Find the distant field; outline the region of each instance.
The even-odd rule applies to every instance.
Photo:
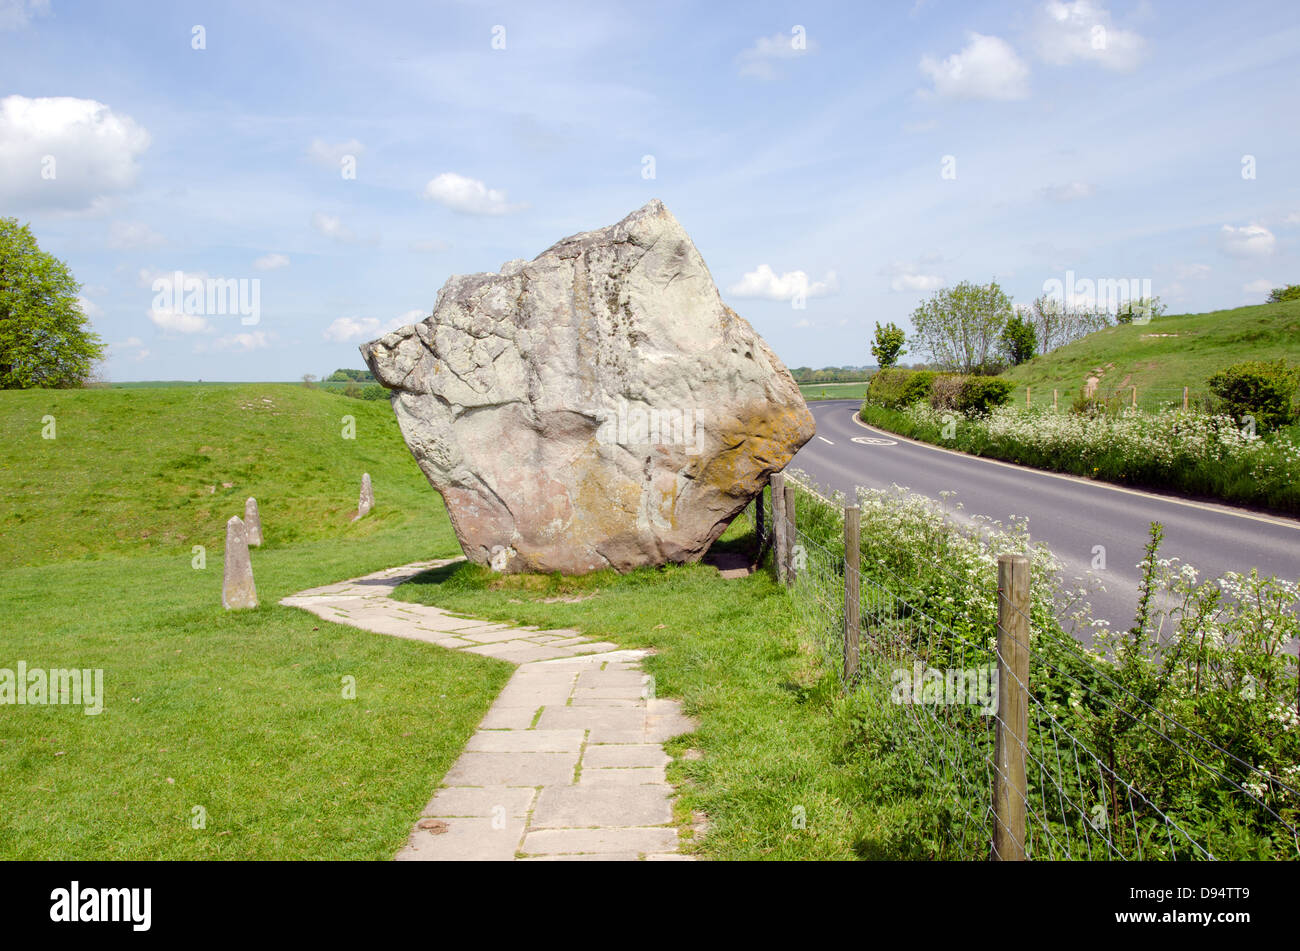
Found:
[[[861,399],[866,395],[867,382],[857,382],[855,383],[821,383],[799,384],[800,391],[806,401],[812,401],[824,399],[841,399],[848,398]]]
[[[1013,369],[1003,375],[1017,385],[1012,398],[1017,405],[1025,405],[1025,387],[1030,387],[1030,400],[1034,406],[1050,406],[1056,389],[1060,408],[1067,409],[1090,375],[1101,369],[1098,395],[1132,399],[1132,386],[1137,386],[1137,405],[1147,410],[1181,404],[1184,386],[1188,387],[1191,401],[1208,394],[1206,380],[1217,371],[1238,361],[1287,359],[1300,362],[1300,302],[1286,302],[1198,314],[1162,317],[1144,325],[1123,325],[1107,328]]]

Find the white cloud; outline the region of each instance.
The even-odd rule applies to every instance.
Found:
[[[1285,224],[1292,225],[1300,224],[1300,211],[1290,213],[1285,217],[1284,222]]]
[[[328,143],[316,137],[308,148],[308,156],[321,164],[338,167],[345,156],[357,157],[364,152],[365,148],[363,144],[354,138],[343,142],[335,143]]]
[[[412,241],[409,247],[411,251],[424,253],[431,252],[439,252],[447,250],[451,247],[447,242],[437,239]]]
[[[46,15],[50,12],[49,0],[0,0],[0,30],[16,30],[27,26],[33,18]]]
[[[484,182],[459,175],[447,171],[429,181],[424,190],[424,197],[435,201],[459,213],[473,215],[501,215],[522,209],[527,206],[508,204],[505,191],[488,188]]]
[[[150,268],[142,268],[138,271],[137,282],[140,287],[153,289],[156,281],[162,280],[167,282],[169,287],[173,286],[183,288],[195,282],[206,282],[210,276],[207,272],[189,272],[177,270],[164,271]]]
[[[0,99],[0,206],[47,209],[74,212],[91,212],[106,207],[106,194],[131,187],[138,173],[137,159],[150,145],[149,133],[128,116],[115,114],[108,106],[93,100],[66,97],[30,99],[16,94]]]
[[[77,299],[79,308],[86,317],[92,319],[103,316],[103,310],[92,301],[83,296]]]
[[[776,62],[800,58],[818,49],[816,42],[807,38],[806,33],[801,27],[795,27],[788,33],[777,32],[771,36],[758,38],[753,46],[741,52],[738,56],[739,76],[768,80],[776,79],[780,75],[776,67]]]
[[[902,273],[894,276],[890,281],[891,290],[898,292],[924,292],[936,290],[943,286],[944,282],[942,276],[936,275],[909,273]]]
[[[194,334],[210,332],[211,328],[207,320],[203,316],[183,313],[172,310],[152,308],[148,312],[149,319],[163,332],[169,334]]]
[[[324,236],[335,240],[347,243],[356,241],[356,235],[342,223],[340,218],[319,212],[314,212],[311,219],[311,224],[314,229]]]
[[[166,243],[165,237],[154,231],[146,224],[138,222],[115,221],[110,225],[107,242],[108,248],[116,250],[131,250],[158,247]]]
[[[1081,182],[1072,182],[1067,184],[1043,187],[1039,193],[1045,198],[1051,201],[1063,203],[1087,198],[1095,194],[1095,186]]]
[[[920,63],[921,72],[933,83],[933,94],[946,98],[1006,100],[1023,99],[1028,95],[1029,68],[1008,43],[998,37],[971,33],[969,42],[963,49],[940,62],[929,56],[924,56]]]
[[[323,336],[326,340],[342,343],[360,340],[372,340],[399,328],[416,322],[429,315],[425,310],[410,310],[385,323],[374,317],[344,317],[335,319],[323,332]]]
[[[243,332],[221,338],[214,344],[214,349],[241,352],[250,352],[255,350],[264,349],[269,346],[269,340],[265,331],[254,331],[250,332]]]
[[[256,259],[253,263],[254,269],[261,270],[273,270],[290,266],[290,260],[288,256],[278,253],[270,253]]]
[[[1243,292],[1254,295],[1266,295],[1273,289],[1279,285],[1266,279],[1259,279],[1242,285]]]
[[[132,336],[124,341],[110,343],[110,350],[113,357],[127,356],[136,361],[141,361],[147,358],[152,352],[144,347],[142,338]]]
[[[1225,224],[1220,231],[1219,240],[1220,250],[1232,257],[1246,258],[1267,256],[1274,251],[1276,243],[1275,237],[1272,232],[1262,225],[1254,224],[1238,227]]]
[[[944,285],[944,278],[940,275],[926,272],[922,266],[938,263],[941,259],[938,254],[926,254],[919,265],[896,262],[881,268],[879,273],[890,278],[890,288],[896,292],[926,292],[936,290]]]
[[[760,264],[756,270],[746,273],[741,280],[728,288],[728,293],[738,298],[764,299],[788,301],[798,297],[809,298],[830,296],[838,292],[838,280],[835,271],[829,271],[822,281],[811,283],[805,271],[798,270],[777,275],[768,264]]]
[[[1067,2],[1049,0],[1039,8],[1029,34],[1034,53],[1043,61],[1053,65],[1066,65],[1077,61],[1094,63],[1113,70],[1131,70],[1140,63],[1146,44],[1142,35],[1113,26],[1110,13],[1106,8],[1089,0]]]

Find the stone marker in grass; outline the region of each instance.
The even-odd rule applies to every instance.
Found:
[[[368,473],[364,473],[362,477],[359,498],[357,514],[354,516],[353,521],[361,518],[370,512],[373,507],[374,501],[371,479]]]
[[[244,524],[248,545],[253,546],[261,546],[263,539],[259,508],[255,498],[251,497],[246,500],[245,507]]]
[[[223,607],[228,610],[255,608],[258,604],[244,523],[236,515],[227,522],[226,542],[224,554],[224,574],[222,596]]]

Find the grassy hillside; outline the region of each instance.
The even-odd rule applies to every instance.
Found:
[[[360,539],[411,517],[409,509],[441,505],[404,446],[389,402],[348,399],[326,391],[283,383],[193,385],[180,387],[0,392],[0,438],[7,450],[0,462],[0,568],[111,554],[140,554],[188,550],[197,543],[219,552],[227,518],[242,513],[246,497],[258,498],[268,550],[293,542],[344,535]],[[351,527],[361,474],[370,472],[378,503],[373,516]],[[355,439],[342,438],[345,415],[355,417]],[[54,416],[54,439],[42,438],[45,416]]]
[[[1149,410],[1181,401],[1183,386],[1189,387],[1192,400],[1208,393],[1206,378],[1224,367],[1241,361],[1285,358],[1300,362],[1300,301],[1196,314],[1162,317],[1148,324],[1112,326],[1005,373],[1017,386],[1012,400],[1023,407],[1028,384],[1033,405],[1051,405],[1053,388],[1058,390],[1061,406],[1065,409],[1097,369],[1101,370],[1098,394],[1131,393],[1131,386],[1138,386],[1138,405]]]
[[[0,707],[0,859],[389,858],[404,843],[412,822],[511,672],[502,662],[332,624],[276,602],[295,591],[412,561],[459,553],[443,507],[406,450],[387,402],[365,403],[286,383],[0,393],[0,429],[7,450],[0,466],[0,669],[86,668],[103,670],[103,711],[90,717],[74,705]],[[230,613],[220,608],[224,523],[250,493],[260,498],[266,543],[251,554],[261,607]],[[351,525],[361,471],[375,480],[376,508],[366,519]],[[341,439],[343,414],[356,416],[356,440]],[[44,415],[55,416],[56,439],[40,438]],[[208,548],[203,567],[192,563],[192,544]],[[355,678],[356,699],[341,695],[344,676]]]

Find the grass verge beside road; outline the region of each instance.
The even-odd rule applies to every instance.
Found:
[[[500,621],[577,629],[590,636],[656,651],[644,661],[659,696],[681,698],[685,712],[700,719],[699,731],[667,744],[676,757],[667,775],[679,788],[678,812],[686,823],[696,810],[707,815],[708,832],[695,847],[701,857],[715,859],[780,859],[933,858],[943,853],[941,844],[909,832],[921,806],[893,782],[885,788],[872,780],[874,752],[852,741],[861,731],[861,711],[843,698],[818,649],[800,633],[788,593],[763,571],[741,580],[723,580],[714,568],[702,565],[641,569],[622,575],[607,571],[582,577],[498,575],[473,564],[460,563],[431,572],[398,588],[395,597]],[[721,543],[746,547],[753,535],[735,524]],[[688,747],[700,750],[702,759],[681,757]]]
[[[1131,417],[1087,419],[1074,415],[1006,407],[995,410],[992,419],[945,415],[924,405],[897,410],[864,402],[858,417],[871,426],[916,440],[975,455],[1105,481],[1262,508],[1291,515],[1300,514],[1300,443],[1295,426],[1247,446],[1229,420],[1188,414],[1181,423],[1169,412],[1161,418],[1135,413]]]

